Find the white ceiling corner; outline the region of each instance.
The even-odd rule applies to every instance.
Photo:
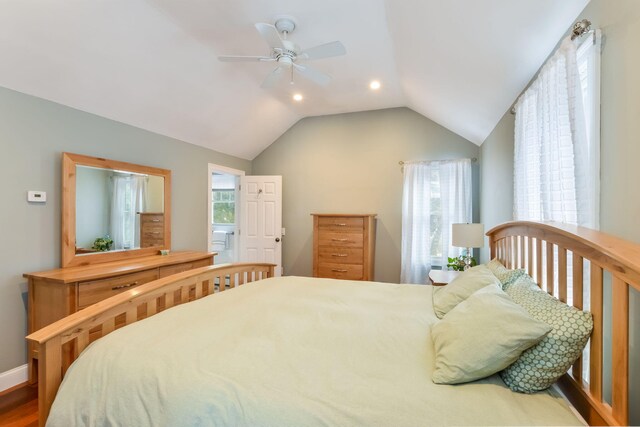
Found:
[[[93,0],[61,0],[46,2],[35,0],[5,0],[0,15],[0,85],[135,126],[246,159],[252,159],[302,117],[407,106],[477,144],[481,144],[589,0],[329,0]],[[300,79],[292,86],[285,82],[273,89],[263,90],[259,85],[274,65],[266,63],[222,63],[216,60],[219,54],[261,55],[269,52],[252,24],[271,21],[275,15],[285,13],[295,16],[299,25],[290,38],[304,48],[335,40],[343,41],[348,55],[313,62],[314,67],[335,77],[328,87],[320,88]],[[369,80],[380,79],[384,87],[376,93],[367,89]],[[304,93],[302,104],[291,101],[293,92]]]

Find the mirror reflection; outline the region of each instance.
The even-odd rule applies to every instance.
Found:
[[[131,172],[76,165],[76,254],[87,254],[135,249],[164,245],[164,177]]]

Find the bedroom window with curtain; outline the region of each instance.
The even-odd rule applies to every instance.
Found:
[[[536,79],[516,103],[514,174],[514,220],[549,220],[595,228],[599,228],[599,150],[600,34],[597,30],[579,46],[569,38],[565,39],[558,50],[543,67]]]
[[[451,247],[451,223],[472,222],[471,175],[471,159],[422,162],[408,162],[404,163],[402,218],[402,254],[401,283],[426,283],[431,266],[444,267],[447,263],[447,257],[460,256],[462,249]]]
[[[113,249],[118,250],[136,248],[140,247],[140,222],[138,212],[144,212],[148,203],[148,176],[130,175],[116,174],[112,176],[112,184],[110,233],[114,242]]]

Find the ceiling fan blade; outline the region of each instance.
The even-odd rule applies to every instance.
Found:
[[[310,60],[317,59],[339,56],[346,54],[346,48],[341,42],[337,41],[333,41],[328,43],[309,48],[303,51],[301,55],[304,55],[305,58]]]
[[[273,25],[264,23],[257,23],[254,25],[270,48],[274,49],[276,48],[281,49],[285,49],[277,29]]]
[[[270,57],[262,56],[218,56],[218,60],[222,62],[255,62],[257,61],[262,62],[266,62],[275,61],[275,59]]]
[[[298,64],[293,64],[294,68],[304,77],[310,80],[319,85],[324,86],[328,85],[332,78],[328,75],[307,66],[303,66]]]
[[[266,89],[271,88],[276,85],[276,83],[280,80],[281,76],[285,70],[285,68],[278,66],[280,67],[275,68],[265,79],[261,85],[262,88]]]

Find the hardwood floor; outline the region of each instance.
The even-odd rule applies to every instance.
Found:
[[[30,386],[25,384],[1,393],[0,394],[0,426],[5,427],[37,427],[38,423],[38,411],[37,386]]]

